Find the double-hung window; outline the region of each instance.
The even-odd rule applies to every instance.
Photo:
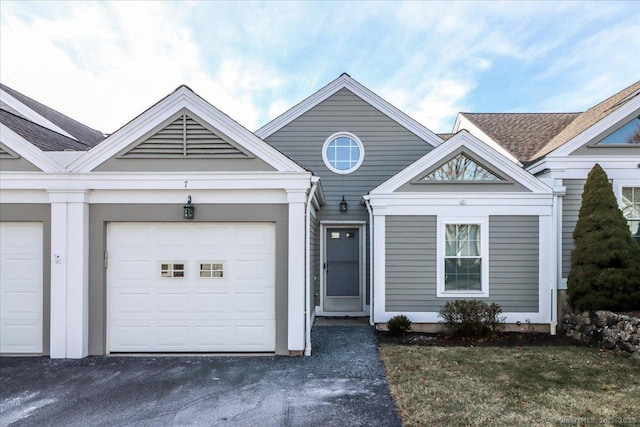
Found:
[[[488,297],[488,263],[487,222],[485,218],[479,219],[464,218],[466,219],[438,220],[438,278],[437,297]]]

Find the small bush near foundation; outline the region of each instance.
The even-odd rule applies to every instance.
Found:
[[[443,318],[446,328],[452,332],[454,336],[461,337],[477,338],[493,336],[504,327],[504,317],[501,317],[502,310],[499,304],[493,303],[489,305],[481,301],[473,300],[459,300],[448,302],[443,306],[438,315]]]
[[[411,328],[412,323],[407,316],[403,315],[398,315],[388,320],[386,324],[388,329],[389,334],[396,336],[405,335]]]

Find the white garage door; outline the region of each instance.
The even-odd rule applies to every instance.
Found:
[[[108,229],[108,347],[110,352],[218,352],[270,352],[275,351],[275,223],[110,223]]]
[[[43,228],[42,223],[18,223],[2,222],[0,226],[0,353],[42,353],[43,313]]]

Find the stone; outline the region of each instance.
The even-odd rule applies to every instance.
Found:
[[[603,347],[607,349],[614,349],[616,346],[617,340],[611,337],[605,337],[603,340]]]
[[[640,362],[640,352],[635,352],[633,353],[632,353],[630,357],[635,360],[639,360]]]

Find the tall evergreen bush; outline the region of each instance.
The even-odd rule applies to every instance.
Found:
[[[604,310],[619,311],[640,309],[640,246],[633,240],[625,219],[618,205],[610,183],[604,170],[597,163],[589,174],[584,188],[578,221],[573,233],[574,247],[571,256],[571,267],[568,277],[567,292],[571,306],[578,310]]]

